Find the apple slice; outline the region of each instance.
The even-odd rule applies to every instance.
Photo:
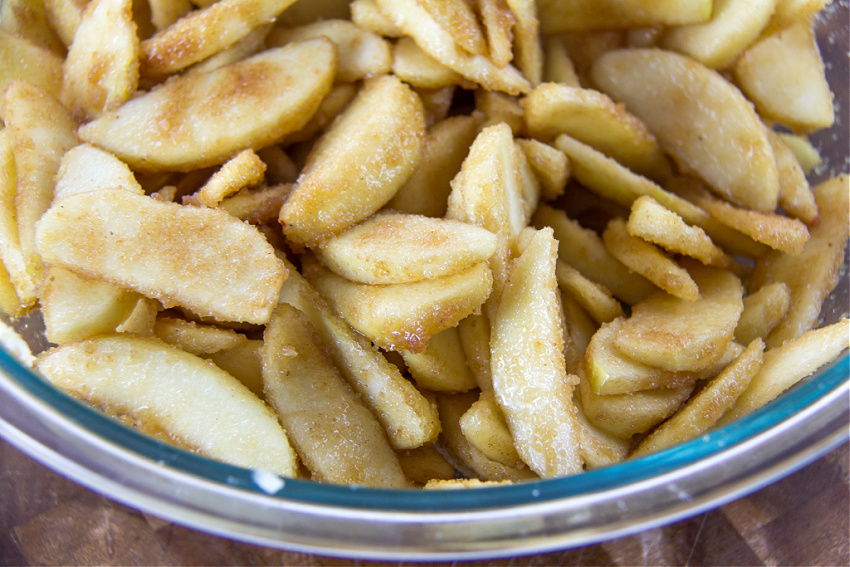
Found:
[[[368,82],[346,109],[313,147],[295,189],[281,209],[279,219],[289,240],[297,245],[313,247],[372,215],[388,202],[409,178],[418,164],[425,134],[423,107],[416,93],[394,76],[387,75]]]
[[[698,371],[707,368],[722,357],[733,337],[743,306],[743,287],[739,279],[729,271],[696,264],[690,267],[690,273],[699,288],[700,298],[689,302],[660,291],[654,293],[633,308],[632,315],[625,322],[615,340],[616,347],[625,354],[645,364],[672,371]]]
[[[146,94],[130,100],[115,110],[107,112],[78,130],[81,139],[114,153],[135,170],[151,172],[169,170],[190,171],[201,167],[220,164],[244,148],[260,149],[305,125],[330,89],[334,78],[337,58],[335,46],[326,39],[314,39],[268,50],[256,56],[210,72],[176,77]]]
[[[106,335],[50,349],[37,359],[36,369],[57,387],[137,426],[142,430],[211,458],[244,467],[261,469],[289,477],[297,476],[297,458],[273,411],[237,380],[211,363],[152,338],[129,335]]]
[[[87,276],[107,281],[161,301],[166,306],[181,305],[200,315],[227,321],[241,321],[263,325],[268,321],[287,273],[270,245],[257,229],[220,210],[161,202],[120,188],[70,195],[55,204],[40,220],[36,236],[39,251],[46,263],[59,265]]]
[[[765,127],[751,104],[736,87],[716,72],[686,56],[658,49],[627,49],[608,52],[595,61],[591,72],[594,83],[615,100],[622,103],[645,123],[658,139],[663,149],[675,159],[683,170],[695,173],[709,184],[714,191],[735,203],[755,210],[770,211],[776,209],[779,187],[777,168]]]

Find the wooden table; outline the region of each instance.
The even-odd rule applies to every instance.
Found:
[[[590,565],[850,565],[850,452],[846,443],[819,460],[788,477],[748,497],[696,517],[666,527],[596,545],[549,554],[505,560],[467,563],[471,565],[517,566]],[[53,565],[263,565],[391,565],[387,563],[361,561],[356,562],[258,547],[207,535],[159,520],[108,500],[59,476],[0,441],[0,566]]]

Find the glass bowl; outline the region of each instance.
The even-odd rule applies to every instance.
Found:
[[[798,469],[847,440],[850,417],[850,358],[847,353],[754,414],[692,441],[651,455],[565,478],[467,490],[432,491],[375,489],[317,484],[306,480],[286,479],[215,462],[147,437],[93,410],[59,391],[0,349],[0,437],[62,475],[122,503],[176,523],[240,541],[289,550],[344,557],[383,560],[432,560],[485,559],[560,550],[628,535],[703,512],[754,491]],[[811,180],[816,182],[835,172],[847,171],[850,152],[848,137],[848,8],[845,0],[830,7],[828,16],[819,26],[819,41],[836,98],[836,126],[811,138],[826,159],[827,168]],[[836,321],[848,311],[848,275],[846,262],[839,284],[826,303],[822,315],[825,324]],[[35,352],[47,346],[38,314],[13,322]]]

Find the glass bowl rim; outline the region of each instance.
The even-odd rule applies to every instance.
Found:
[[[846,352],[801,383],[794,386],[772,402],[735,422],[713,430],[696,439],[646,456],[560,478],[484,487],[473,490],[440,490],[440,503],[434,503],[434,492],[417,489],[388,489],[322,484],[302,479],[285,479],[281,490],[270,493],[258,483],[257,472],[202,457],[146,435],[107,416],[56,388],[30,369],[24,367],[0,347],[0,379],[11,379],[29,396],[41,402],[61,420],[73,423],[108,442],[124,448],[140,457],[187,474],[254,494],[309,504],[359,510],[424,513],[434,512],[447,513],[518,506],[535,502],[541,503],[588,494],[622,489],[628,485],[673,472],[719,455],[725,450],[764,434],[831,394],[850,388],[850,353]]]
[[[64,476],[125,505],[187,527],[256,545],[350,559],[383,560],[482,560],[562,550],[622,537],[696,515],[750,493],[806,465],[848,439],[850,419],[850,353],[846,353],[763,408],[739,420],[693,441],[647,456],[568,477],[472,489],[429,491],[418,489],[392,490],[319,484],[308,480],[284,479],[209,460],[144,435],[65,394],[0,350],[0,397],[22,402],[23,421],[0,403],[0,437]],[[57,431],[69,431],[70,445],[81,444],[88,453],[82,458],[52,436]]]

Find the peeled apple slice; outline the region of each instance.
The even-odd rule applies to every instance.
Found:
[[[257,229],[220,210],[167,203],[121,189],[73,194],[56,203],[40,220],[36,235],[38,248],[45,263],[58,265],[90,277],[106,281],[159,300],[166,306],[181,305],[199,315],[225,321],[239,321],[260,324],[268,322],[287,272],[271,246]]]
[[[123,334],[103,336],[54,348],[38,358],[36,369],[59,388],[104,409],[109,413],[131,420],[144,431],[158,433],[184,447],[197,451],[203,455],[239,466],[257,468],[290,477],[297,477],[297,458],[273,411],[237,380],[211,363],[155,339]]]
[[[234,154],[248,147],[259,149],[304,126],[316,110],[332,85],[337,59],[335,46],[326,39],[315,39],[268,50],[246,60],[206,73],[174,78],[146,94],[133,99],[80,128],[78,134],[82,140],[112,152],[136,171],[191,170],[224,162]]]
[[[734,203],[747,208],[770,212],[776,208],[779,190],[777,167],[765,127],[751,104],[736,87],[716,72],[688,57],[659,49],[627,49],[609,52],[597,59],[592,68],[592,80],[601,90],[625,106],[643,121],[656,136],[663,149],[675,159],[683,170],[693,172],[704,180],[715,192]]]
[[[700,298],[690,302],[659,291],[654,293],[634,307],[631,315],[623,324],[615,339],[615,345],[623,354],[645,364],[670,371],[697,371],[705,369],[719,360],[727,350],[743,308],[743,288],[739,279],[729,271],[697,265],[690,267],[690,273],[700,290]]]
[[[331,240],[319,248],[318,254],[324,263],[336,273],[356,282],[374,284],[407,283],[457,273],[479,262],[486,261],[496,250],[498,237],[481,227],[453,220],[390,212],[378,214]]]
[[[315,246],[372,215],[388,202],[409,178],[418,164],[425,134],[425,126],[422,102],[414,91],[392,75],[385,75],[366,83],[351,103],[313,147],[293,192],[281,209],[279,219],[289,240],[296,245]]]

